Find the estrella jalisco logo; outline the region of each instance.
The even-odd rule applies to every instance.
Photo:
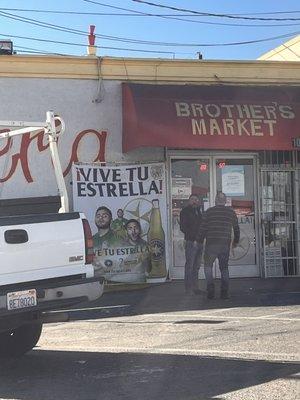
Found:
[[[152,257],[153,260],[155,261],[159,261],[162,259],[163,259],[165,252],[165,244],[162,240],[156,239],[152,239],[149,244]]]

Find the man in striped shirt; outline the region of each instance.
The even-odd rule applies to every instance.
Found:
[[[225,206],[226,202],[226,195],[220,191],[216,197],[215,206],[208,209],[203,215],[202,223],[199,230],[198,237],[199,244],[201,243],[206,239],[204,258],[204,269],[207,285],[207,299],[213,299],[215,295],[215,291],[213,277],[212,268],[214,261],[218,258],[221,275],[221,298],[225,299],[228,298],[229,282],[229,275],[228,264],[231,242],[234,248],[238,243],[240,238],[240,232],[237,217],[233,209]],[[234,234],[233,241],[232,240],[232,229]]]

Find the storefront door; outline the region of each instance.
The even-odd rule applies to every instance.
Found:
[[[173,265],[170,275],[174,278],[183,278],[185,258],[184,249],[184,238],[179,226],[179,215],[181,210],[187,203],[190,194],[197,194],[201,200],[201,207],[203,212],[209,207],[213,206],[216,193],[222,190],[227,196],[227,205],[233,207],[238,217],[241,234],[241,238],[238,247],[231,251],[229,266],[231,277],[254,277],[260,275],[258,258],[257,227],[256,165],[254,156],[235,156],[221,155],[206,155],[198,157],[170,157],[172,214],[172,228],[171,226]],[[216,260],[214,268],[215,277],[219,276],[218,262]],[[204,278],[203,268],[201,267],[199,277]]]

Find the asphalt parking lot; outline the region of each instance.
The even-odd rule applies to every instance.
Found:
[[[231,299],[227,301],[216,300],[208,301],[204,295],[184,296],[182,283],[174,282],[140,290],[109,292],[96,302],[71,310],[71,322],[46,325],[38,347],[21,359],[2,361],[0,373],[0,399],[38,400],[43,399],[89,400],[128,399],[202,400],[207,399],[280,399],[295,400],[299,398],[299,341],[300,319],[299,305],[300,301],[299,280],[283,281],[242,280],[233,282]]]

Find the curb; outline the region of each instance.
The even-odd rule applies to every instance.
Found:
[[[126,283],[127,284],[121,283],[110,283],[104,285],[104,293],[118,292],[129,291],[140,290],[151,287],[154,284],[146,283],[134,283],[130,284]]]

